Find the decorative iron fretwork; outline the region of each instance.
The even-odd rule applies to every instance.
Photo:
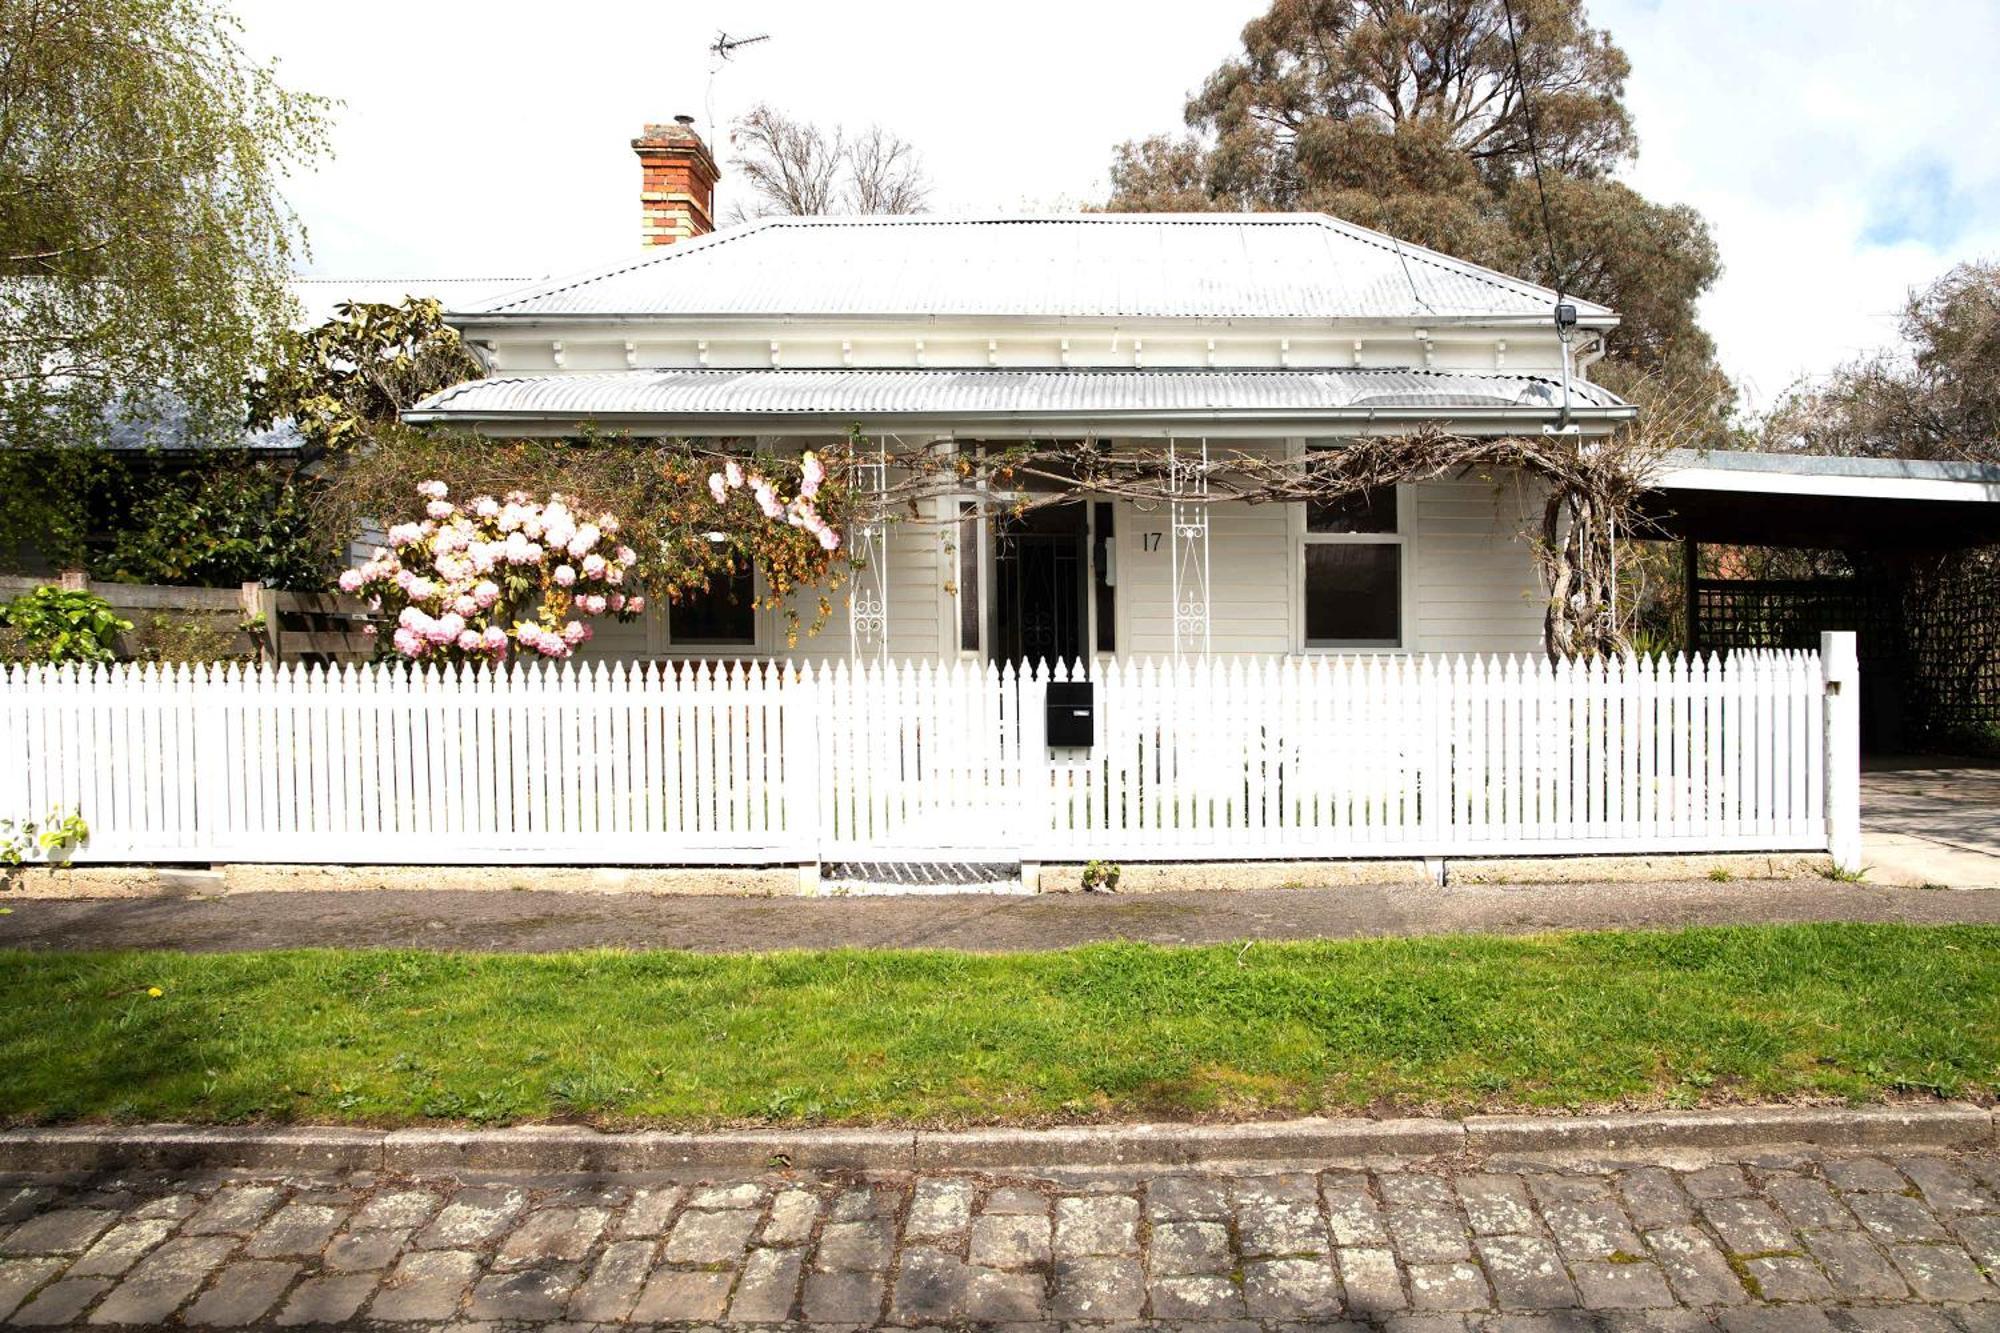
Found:
[[[1206,656],[1210,648],[1210,590],[1208,493],[1210,468],[1207,439],[1202,439],[1197,455],[1184,454],[1179,443],[1170,439],[1166,477],[1171,506],[1171,591],[1174,625],[1173,653],[1176,660],[1191,652]]]
[[[852,580],[849,598],[850,643],[852,658],[858,663],[872,659],[885,664],[889,661],[888,610],[888,476],[886,439],[878,436],[873,454],[857,450],[853,487],[855,518],[849,540]]]

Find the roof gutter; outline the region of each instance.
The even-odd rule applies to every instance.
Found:
[[[1388,330],[1406,333],[1415,328],[1542,329],[1548,325],[1546,315],[1479,314],[1354,317],[1283,315],[1184,315],[1138,312],[1099,315],[1022,312],[955,313],[830,311],[821,313],[790,311],[744,312],[655,311],[650,312],[446,311],[444,320],[462,330],[490,327],[530,331],[629,324],[715,326],[756,325],[825,326],[919,324],[935,327],[985,327],[997,322],[1050,327],[1116,327],[1151,321],[1193,332],[1203,328],[1228,327]],[[1578,326],[1607,331],[1620,323],[1616,313],[1581,315]]]

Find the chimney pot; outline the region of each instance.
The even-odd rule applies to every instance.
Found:
[[[713,194],[720,172],[706,144],[692,128],[693,117],[681,115],[670,124],[646,124],[631,145],[642,165],[642,244],[649,247],[697,237],[713,231]]]

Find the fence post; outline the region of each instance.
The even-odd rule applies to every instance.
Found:
[[[1856,635],[1852,630],[1822,633],[1821,651],[1824,680],[1825,811],[1829,853],[1836,870],[1857,874],[1861,868],[1861,840],[1859,798],[1859,701]]]
[[[279,616],[276,595],[261,582],[246,582],[241,585],[241,601],[244,620],[249,624],[261,623],[261,628],[248,630],[258,647],[259,661],[275,667],[281,660]]]
[[[1016,697],[1020,730],[1020,770],[1021,782],[1020,825],[1016,833],[1020,841],[1020,878],[1023,891],[1039,893],[1041,862],[1051,841],[1052,803],[1051,774],[1046,728],[1047,681],[1053,674],[1054,666],[1023,665],[1019,671]]]
[[[776,676],[780,683],[786,752],[784,756],[790,797],[788,819],[797,821],[796,828],[788,828],[806,848],[798,865],[800,895],[815,898],[820,892],[824,834],[827,823],[822,806],[827,798],[820,758],[828,719],[827,696],[822,674],[809,662],[799,665],[787,663],[778,668]]]

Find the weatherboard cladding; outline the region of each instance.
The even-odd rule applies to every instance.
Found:
[[[995,413],[1052,414],[1211,411],[1274,412],[1382,408],[1552,408],[1560,401],[1561,383],[1553,377],[1523,373],[1363,368],[1323,371],[945,370],[678,369],[495,376],[443,390],[411,409],[411,416],[469,417],[511,415],[569,418],[621,415],[661,416],[765,414],[941,415]],[[1599,386],[1577,381],[1570,386],[1575,407],[1620,408],[1621,400]]]
[[[1546,289],[1320,214],[1140,214],[1023,218],[777,218],[755,221],[624,262],[453,308],[476,323],[478,316],[654,315],[1127,317],[1148,318],[1443,319],[1545,317],[1555,297]],[[1586,320],[1609,315],[1603,307],[1575,301]]]

